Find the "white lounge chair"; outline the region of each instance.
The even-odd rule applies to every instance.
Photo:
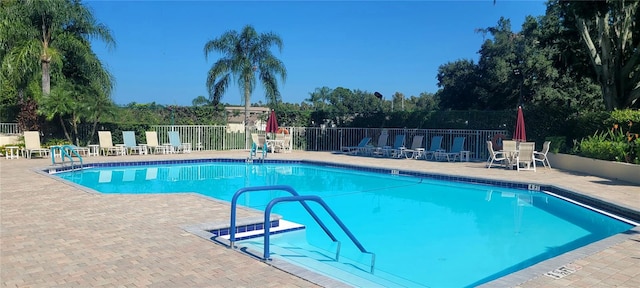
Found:
[[[24,131],[24,140],[25,144],[24,153],[24,157],[30,159],[33,153],[37,153],[41,157],[49,155],[50,150],[41,147],[40,138],[40,131]]]
[[[491,168],[494,162],[502,162],[503,167],[506,164],[503,162],[507,160],[503,152],[494,151],[492,141],[486,141],[487,143],[487,148],[489,153],[489,157],[487,161],[487,168]]]
[[[98,131],[99,141],[101,154],[105,156],[112,155],[124,155],[125,153],[124,145],[114,146],[112,140],[112,136],[110,131]]]
[[[145,131],[146,142],[147,148],[148,149],[150,153],[155,154],[161,153],[165,155],[168,151],[168,146],[164,146],[159,144],[157,133],[156,131]]]
[[[543,145],[543,148],[541,152],[534,151],[534,160],[542,163],[545,168],[551,168],[551,166],[547,157],[547,154],[550,148],[550,141],[545,141]]]
[[[379,137],[376,145],[374,146],[368,146],[368,145],[363,148],[359,149],[359,152],[362,152],[362,154],[369,155],[374,155],[380,153],[381,150],[386,146],[387,146],[388,137],[388,133],[383,132]]]
[[[423,156],[425,149],[422,143],[425,136],[421,135],[417,135],[413,137],[411,146],[409,149],[405,149],[403,152],[406,158],[409,158],[418,159]]]

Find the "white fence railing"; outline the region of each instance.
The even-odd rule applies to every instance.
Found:
[[[471,158],[478,159],[484,159],[488,157],[486,142],[498,134],[508,135],[507,130],[478,130],[456,129],[416,129],[394,128],[353,128],[323,127],[281,127],[287,129],[292,139],[292,149],[306,151],[340,151],[343,146],[356,146],[363,137],[371,137],[373,142],[377,141],[379,135],[385,131],[389,136],[386,145],[392,145],[396,135],[405,134],[405,146],[410,146],[415,135],[424,135],[423,147],[429,147],[432,136],[443,136],[442,147],[447,150],[451,148],[454,137],[465,136],[465,150],[471,151]],[[164,144],[169,142],[168,131],[178,131],[182,142],[191,143],[194,150],[225,150],[248,149],[244,131],[238,132],[222,125],[153,125],[150,129],[158,132],[159,141]],[[17,123],[0,123],[0,133],[9,134],[20,134]],[[266,134],[261,130],[251,129],[249,133]],[[88,135],[80,135],[80,139],[89,139]]]
[[[0,134],[7,134],[11,135],[20,134],[21,132],[17,123],[0,123]]]

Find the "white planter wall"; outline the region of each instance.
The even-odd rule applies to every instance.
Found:
[[[553,168],[557,168],[574,171],[610,179],[616,179],[630,182],[636,184],[640,184],[640,165],[587,158],[568,154],[552,153],[548,153],[547,155]]]
[[[20,139],[19,138],[18,136],[10,136],[0,135],[0,146],[13,145],[18,144]]]

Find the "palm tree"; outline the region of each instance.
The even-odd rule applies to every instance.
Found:
[[[109,100],[115,81],[91,48],[91,39],[100,39],[112,49],[116,44],[107,27],[97,22],[89,9],[81,4],[79,0],[1,0],[0,5],[0,63],[1,67],[0,82],[3,91],[0,96],[4,102],[14,102],[13,94],[18,94],[18,99],[28,98],[39,99],[38,94],[45,97],[39,100],[41,107],[38,112],[48,118],[59,117],[62,123],[70,123],[75,133],[77,124],[84,118],[91,120],[92,115],[83,105],[51,105],[51,79],[54,79],[54,88],[65,89],[71,86],[82,92],[74,94],[77,102],[86,103],[95,103],[104,98]],[[67,94],[57,93],[53,98],[59,98]],[[70,141],[69,134],[65,133]]]
[[[18,20],[9,24],[8,31],[15,31],[1,37],[7,39],[15,39],[4,48],[6,57],[2,57],[2,62],[24,63],[28,61],[34,63],[39,62],[41,71],[42,94],[46,96],[50,94],[51,88],[51,75],[55,72],[61,72],[65,51],[72,51],[90,58],[96,56],[92,53],[90,40],[94,38],[101,40],[110,47],[115,47],[114,39],[106,26],[97,22],[90,10],[77,0],[27,0],[5,5],[1,8],[6,18]],[[32,59],[33,55],[38,55],[38,59]],[[0,39],[0,44],[4,44],[4,39]]]
[[[208,59],[209,53],[220,52],[224,56],[217,60],[209,70],[206,83],[211,101],[214,105],[218,103],[228,87],[233,77],[244,93],[245,115],[245,132],[247,146],[250,142],[250,136],[248,132],[249,112],[251,96],[258,78],[264,87],[267,101],[276,103],[282,99],[278,87],[277,75],[285,82],[286,76],[286,69],[282,61],[276,58],[269,49],[275,44],[281,52],[283,41],[279,36],[271,32],[258,34],[252,26],[246,25],[240,33],[234,30],[223,33],[219,38],[208,41],[204,47],[205,58]]]

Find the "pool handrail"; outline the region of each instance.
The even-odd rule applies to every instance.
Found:
[[[63,165],[65,157],[69,158],[72,168],[75,167],[74,162],[74,160],[71,154],[68,154],[71,152],[74,156],[78,157],[81,167],[83,164],[83,160],[80,154],[73,148],[76,146],[70,145],[64,145],[60,146],[56,145],[57,146],[52,146],[50,147],[51,151],[50,152],[52,163],[54,165],[56,164],[55,157],[55,151],[58,150],[60,151],[60,155],[62,163]]]
[[[245,187],[240,189],[236,191],[232,198],[231,205],[231,210],[230,223],[229,234],[230,248],[234,248],[235,237],[236,231],[236,213],[237,201],[239,196],[247,192],[260,191],[271,191],[275,190],[284,191],[289,193],[295,196],[300,196],[291,186],[285,185],[273,185],[271,186],[263,186]],[[320,226],[324,231],[331,239],[332,241],[340,243],[337,239],[320,219],[306,203],[302,202],[302,205],[312,217]],[[270,221],[264,222],[264,226],[270,226]]]
[[[269,250],[270,230],[270,225],[266,225],[269,221],[272,208],[277,204],[283,202],[292,202],[296,201],[301,203],[304,207],[306,205],[306,201],[312,201],[320,204],[339,226],[343,231],[357,247],[362,253],[369,254],[372,256],[371,260],[370,273],[374,273],[375,259],[375,254],[366,250],[339,218],[319,196],[311,195],[296,195],[294,196],[288,196],[275,198],[268,203],[265,210],[264,219],[265,223],[264,228],[264,244],[263,259],[268,261],[270,254]],[[336,257],[336,261],[338,261],[338,254]]]

